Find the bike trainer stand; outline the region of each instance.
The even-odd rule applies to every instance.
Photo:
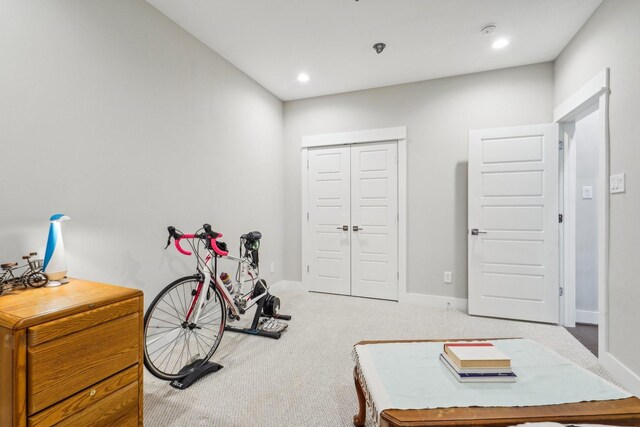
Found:
[[[263,331],[258,328],[258,324],[261,317],[273,317],[277,319],[287,320],[291,320],[291,316],[289,315],[278,314],[274,316],[268,316],[263,313],[264,302],[266,301],[266,297],[262,297],[258,303],[254,317],[250,328],[240,328],[232,326],[225,326],[225,330],[233,332],[243,333],[251,335],[255,335],[267,337],[275,339],[279,339],[281,337],[282,331],[278,332],[268,331]]]
[[[207,362],[196,368],[192,367],[202,362],[202,359],[198,359],[193,362],[183,367],[179,372],[179,374],[184,374],[184,377],[171,381],[170,386],[180,390],[184,390],[191,386],[195,382],[201,378],[211,373],[216,372],[223,368],[222,365],[212,362]]]

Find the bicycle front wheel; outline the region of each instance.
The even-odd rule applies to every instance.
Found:
[[[49,282],[49,278],[45,273],[39,272],[33,272],[25,277],[24,283],[31,287],[35,288],[39,288],[45,286]]]
[[[144,362],[147,369],[155,376],[164,380],[172,380],[181,378],[185,375],[179,371],[188,364],[193,369],[207,362],[216,350],[222,337],[226,322],[225,304],[220,291],[214,288],[204,289],[197,296],[197,291],[201,284],[201,279],[197,276],[189,276],[177,280],[170,284],[153,300],[146,313],[144,325]],[[196,322],[196,317],[202,298],[205,298],[205,303]]]

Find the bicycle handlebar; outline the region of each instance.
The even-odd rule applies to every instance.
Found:
[[[192,239],[196,238],[201,239],[209,239],[210,247],[218,256],[227,256],[229,251],[223,251],[218,248],[216,241],[218,237],[223,237],[223,233],[218,233],[212,230],[210,224],[203,224],[204,233],[196,234],[184,234],[179,232],[172,226],[168,227],[169,236],[165,250],[170,244],[171,239],[173,236],[176,249],[181,253],[188,256],[192,255],[192,252],[190,252],[181,247],[180,241],[184,239]]]

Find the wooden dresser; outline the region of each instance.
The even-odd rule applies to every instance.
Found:
[[[143,295],[140,290],[74,279],[61,287],[21,290],[0,297],[0,426],[142,426],[143,396],[143,355],[142,351]]]

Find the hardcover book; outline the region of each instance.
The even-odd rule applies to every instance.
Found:
[[[505,383],[515,382],[517,377],[515,373],[511,372],[509,373],[496,373],[492,374],[488,373],[473,373],[469,374],[465,373],[458,373],[452,364],[441,354],[440,359],[444,365],[453,375],[459,382],[464,382]]]
[[[449,357],[453,361],[461,368],[511,368],[511,363],[510,358],[503,353],[492,344],[487,342],[454,342],[444,344],[444,351]]]

